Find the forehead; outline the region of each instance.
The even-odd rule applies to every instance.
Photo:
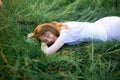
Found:
[[[46,32],[42,35],[45,36],[49,34],[53,34],[49,31]]]

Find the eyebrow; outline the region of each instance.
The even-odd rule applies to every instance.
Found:
[[[43,36],[44,37],[49,33],[44,33]]]
[[[44,34],[45,36],[49,34],[50,33],[46,33]]]

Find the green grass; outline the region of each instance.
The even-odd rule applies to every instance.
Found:
[[[93,22],[99,19],[100,18],[107,16],[120,16],[120,0],[3,0],[4,5],[3,6],[0,10],[0,80],[120,80],[120,43],[116,41],[108,42],[103,42],[81,43],[81,44],[74,46],[68,46],[66,45],[55,54],[50,56],[46,56],[41,50],[40,47],[40,43],[34,39],[32,39],[28,41],[26,37],[28,33],[33,32],[34,29],[38,24],[43,23],[54,21],[62,21],[60,22],[69,21],[86,21]]]

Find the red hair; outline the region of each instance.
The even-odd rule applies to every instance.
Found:
[[[39,25],[35,28],[34,33],[35,38],[39,40],[39,38],[45,34],[45,32],[50,31],[54,36],[59,37],[60,33],[60,31],[62,27],[64,24],[60,22],[58,22],[54,21],[56,22],[47,23]]]

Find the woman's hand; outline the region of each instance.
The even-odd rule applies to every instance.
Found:
[[[34,33],[29,33],[27,36],[28,39],[34,37]]]
[[[46,43],[42,42],[41,43],[41,49],[44,53],[45,51],[48,47]]]

